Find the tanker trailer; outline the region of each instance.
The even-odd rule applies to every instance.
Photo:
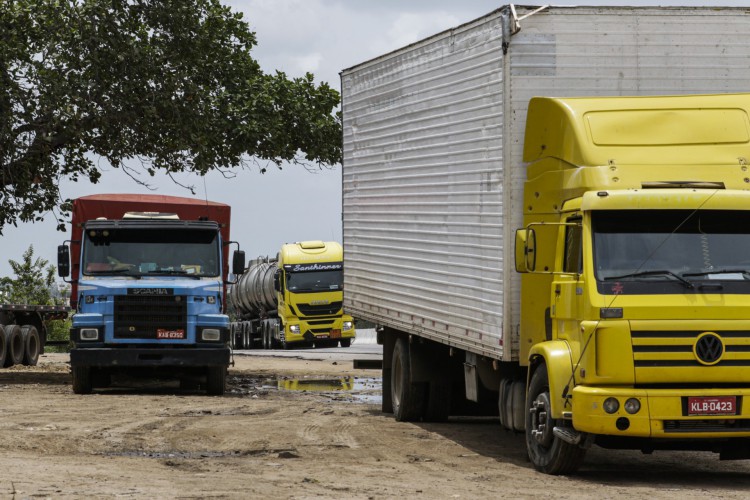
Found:
[[[277,310],[277,293],[274,288],[274,278],[277,267],[277,259],[271,259],[267,257],[260,257],[252,261],[236,283],[231,286],[228,291],[230,310],[233,320],[230,325],[232,342],[235,349],[271,348],[267,341],[268,337],[265,333],[268,329],[273,328],[278,321]]]
[[[275,258],[263,257],[253,260],[235,285],[229,289],[230,304],[234,318],[231,327],[233,346],[237,349],[265,348],[288,348],[294,345],[322,347],[349,347],[355,336],[353,319],[342,311],[343,293],[343,250],[338,242],[307,241],[290,244],[284,244]]]

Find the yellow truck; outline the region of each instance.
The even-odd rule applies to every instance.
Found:
[[[306,241],[290,244],[284,244],[275,258],[263,257],[252,261],[238,281],[228,292],[235,319],[230,324],[233,347],[237,349],[261,348],[266,349],[281,348],[285,349],[294,346],[336,347],[349,347],[356,336],[353,318],[342,311],[343,280],[343,253],[341,245],[337,242]]]
[[[404,421],[442,421],[453,415],[495,414],[505,428],[525,433],[529,458],[535,469],[552,475],[575,472],[592,444],[611,449],[712,451],[724,459],[750,459],[750,385],[750,94],[736,93],[750,75],[726,49],[722,24],[750,27],[750,15],[734,9],[554,8],[538,11],[510,7],[342,72],[344,144],[343,180],[344,310],[378,325],[378,342],[383,345],[383,410]],[[679,33],[703,40],[705,52],[690,58]]]

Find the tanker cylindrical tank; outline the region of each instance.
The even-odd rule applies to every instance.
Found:
[[[229,295],[234,308],[244,314],[256,314],[261,311],[275,310],[277,306],[276,295],[274,288],[274,277],[277,267],[277,261],[261,258],[251,262],[236,284],[232,285]]]

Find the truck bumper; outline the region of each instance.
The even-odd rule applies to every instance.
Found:
[[[114,367],[193,367],[228,366],[230,361],[230,350],[227,346],[218,348],[193,348],[179,349],[145,348],[75,348],[71,350],[70,355],[71,366]]]
[[[284,334],[286,343],[304,342],[308,342],[330,340],[353,339],[357,336],[351,318],[347,319],[339,317],[327,325],[314,325],[309,323],[305,320],[288,321],[286,325]],[[295,333],[289,330],[291,325],[297,325],[300,329],[300,333]],[[351,324],[351,328],[343,329],[343,323],[346,321]]]
[[[573,425],[576,430],[593,434],[628,437],[643,437],[665,439],[693,439],[750,437],[750,388],[694,389],[654,389],[608,388],[577,386],[573,391]],[[604,401],[608,398],[615,398],[619,404],[618,410],[611,414],[604,411]],[[626,401],[632,398],[640,402],[640,410],[631,414],[624,409]],[[725,403],[727,399],[734,400],[734,414],[717,414],[727,410],[711,403]],[[694,415],[689,410],[689,402],[708,407],[702,414]],[[704,398],[697,401],[690,398]]]

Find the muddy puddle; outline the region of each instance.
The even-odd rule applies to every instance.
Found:
[[[324,393],[334,396],[340,396],[335,399],[349,399],[357,403],[380,404],[382,399],[382,379],[371,377],[338,377],[334,378],[298,378],[280,379],[275,382],[279,390],[294,391],[306,391]]]
[[[275,390],[297,392],[307,392],[320,394],[339,401],[349,401],[353,403],[380,404],[382,400],[382,379],[375,377],[358,377],[349,376],[345,377],[285,377],[273,379],[256,379],[240,377],[234,377],[229,383],[236,389],[229,392],[251,395]]]

